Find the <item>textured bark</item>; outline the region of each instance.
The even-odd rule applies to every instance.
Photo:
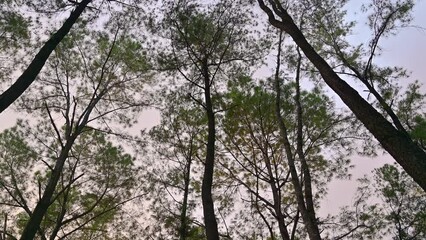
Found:
[[[92,0],[83,0],[71,13],[69,17],[62,26],[44,45],[36,55],[25,71],[22,74],[16,81],[13,85],[0,95],[0,113],[9,107],[17,98],[23,94],[26,89],[30,86],[37,76],[43,67],[48,58],[57,46],[68,33],[74,24],[80,16],[86,7]]]
[[[211,96],[211,82],[208,67],[207,60],[203,60],[202,67],[204,83],[205,108],[206,112],[208,121],[208,130],[207,145],[205,163],[205,167],[203,176],[202,187],[202,201],[206,234],[208,240],[219,240],[219,236],[216,218],[215,217],[214,204],[212,196],[212,190],[214,167],[216,130],[215,129],[215,116],[212,103]]]
[[[269,1],[272,5],[273,11],[266,5],[263,0],[258,0],[259,5],[268,16],[270,23],[275,27],[284,31],[289,34],[305,55],[314,65],[317,68],[326,84],[335,92],[379,142],[382,146],[426,192],[426,153],[406,134],[402,131],[397,130],[394,126],[369,103],[365,99],[360,96],[358,92],[338,76],[329,65],[314,49],[308,42],[287,11],[274,3],[274,1]],[[281,18],[280,21],[275,18],[275,14]]]

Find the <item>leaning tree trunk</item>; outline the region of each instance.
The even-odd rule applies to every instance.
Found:
[[[426,154],[423,149],[416,144],[406,133],[398,130],[382,115],[370,104],[366,100],[360,96],[358,92],[337,75],[329,65],[314,49],[308,42],[287,11],[275,2],[271,0],[269,2],[273,4],[273,11],[266,5],[263,0],[258,0],[259,5],[264,12],[268,15],[269,21],[273,26],[284,31],[290,35],[294,41],[318,70],[326,84],[336,93],[355,115],[374,136],[379,141],[382,146],[402,167],[426,192]],[[281,22],[274,17],[276,13],[281,18]]]
[[[92,0],[83,0],[70,15],[68,19],[64,23],[60,29],[48,40],[36,55],[25,71],[22,74],[16,81],[13,85],[0,95],[0,113],[9,107],[31,84],[35,79],[43,67],[48,58],[57,46],[68,33],[74,24],[87,6]]]
[[[21,236],[20,240],[27,240],[34,239],[36,233],[39,228],[43,218],[51,204],[51,200],[55,190],[61,174],[63,167],[76,138],[74,134],[66,143],[62,149],[53,169],[47,185],[40,200],[39,200],[26,225]]]
[[[106,93],[106,91],[101,91],[98,95],[90,104],[87,108],[83,117],[80,124],[76,126],[74,132],[67,135],[67,140],[65,144],[62,148],[60,153],[56,161],[53,169],[50,176],[46,187],[41,198],[38,202],[26,225],[22,234],[20,240],[34,239],[36,232],[40,225],[48,209],[51,204],[51,200],[53,196],[64,166],[65,162],[66,161],[74,143],[83,130],[87,124],[91,113],[97,104],[100,100]]]

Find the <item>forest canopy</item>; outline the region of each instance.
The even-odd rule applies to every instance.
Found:
[[[0,114],[18,114],[15,125],[0,131],[0,240],[13,239],[208,239],[286,240],[309,239],[426,239],[426,124],[425,95],[421,80],[410,78],[410,69],[385,64],[386,52],[382,44],[410,27],[422,30],[423,26],[414,26],[416,2],[412,0],[364,0],[359,9],[347,8],[355,1],[341,0],[262,1],[198,0],[103,0],[53,1],[1,0],[0,5],[0,77],[1,81]],[[336,181],[344,181],[350,186],[357,188],[349,205],[333,200],[339,211],[323,214],[323,205]],[[383,154],[393,160],[356,179],[352,177],[359,155],[371,161]],[[356,37],[358,27],[363,29],[362,36]],[[357,20],[350,20],[359,13]]]

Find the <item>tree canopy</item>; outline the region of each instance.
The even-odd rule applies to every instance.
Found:
[[[297,1],[165,0],[161,1],[115,0],[44,1],[0,0],[0,36],[1,78],[0,113],[9,108],[20,114],[14,126],[0,131],[0,239],[208,239],[286,240],[309,239],[422,239],[426,237],[426,115],[421,80],[410,81],[409,69],[379,63],[378,56],[387,54],[382,48],[383,40],[399,34],[402,28],[411,26],[415,4],[413,0],[367,1],[361,7],[368,39],[355,43],[351,37],[358,22],[349,20],[346,5],[351,1]],[[333,182],[342,179],[358,187],[349,206],[333,199],[340,210],[332,214],[323,214],[322,207]],[[351,176],[359,154],[370,159],[388,153],[396,162],[387,163],[355,181]],[[158,113],[159,121],[154,127],[144,128],[143,124],[153,112]]]

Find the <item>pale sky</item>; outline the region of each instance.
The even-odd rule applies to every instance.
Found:
[[[419,80],[420,83],[426,84],[425,75],[426,77],[426,62],[424,59],[426,55],[426,13],[426,1],[418,1],[414,11],[414,21],[412,25],[420,28],[413,27],[402,29],[399,34],[383,41],[381,45],[383,52],[378,62],[384,66],[401,66],[412,72],[411,78],[402,81],[412,82],[414,80]],[[336,213],[339,207],[346,205],[351,205],[357,185],[351,181],[334,181],[329,186],[330,191],[328,196],[323,202],[320,213],[322,215],[329,213]],[[379,167],[386,163],[393,163],[394,161],[392,157],[388,155],[384,155],[376,158],[361,157],[357,156],[352,159],[352,163],[356,166],[351,172],[353,175],[353,180],[371,172],[374,168]],[[354,42],[360,36],[368,36],[361,25],[354,34]],[[348,12],[351,12],[350,8],[359,9],[360,2],[353,1],[348,6]],[[357,13],[354,17],[360,24],[367,21],[356,18],[360,16]],[[426,86],[423,86],[423,92],[426,92]]]

